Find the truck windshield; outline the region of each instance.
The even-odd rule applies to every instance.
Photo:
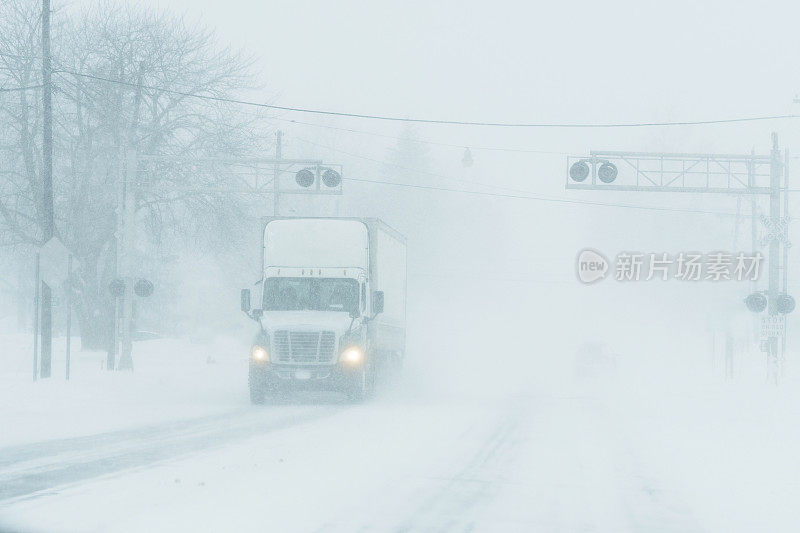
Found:
[[[345,312],[358,311],[359,307],[359,284],[357,280],[344,278],[267,278],[264,282],[263,311],[292,310],[339,311]]]

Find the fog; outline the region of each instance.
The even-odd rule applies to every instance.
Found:
[[[786,325],[779,336],[762,333],[778,293],[794,295],[795,249],[780,243],[777,294],[769,294],[769,194],[769,161],[752,184],[721,178],[725,192],[674,191],[655,173],[635,175],[635,164],[614,158],[621,186],[573,188],[569,165],[593,151],[666,154],[692,162],[693,154],[718,154],[724,176],[726,157],[776,154],[781,180],[780,200],[791,243],[800,140],[797,4],[733,6],[726,2],[564,2],[547,6],[518,2],[258,2],[53,0],[54,232],[47,233],[39,1],[10,0],[0,22],[0,141],[0,531],[796,531],[800,433],[798,313],[779,314]],[[364,223],[366,262],[340,263],[320,255],[298,265],[264,255],[265,223],[273,217],[381,220],[404,239],[406,265],[386,257],[374,222]],[[739,253],[764,255],[757,281],[683,281],[671,278],[628,281],[616,280],[621,254]],[[266,277],[308,283],[308,275],[353,281],[355,303],[325,308],[262,305]],[[73,276],[54,287],[52,373],[43,370],[46,321],[37,314],[37,254],[53,233],[75,258]],[[304,194],[293,174],[305,167],[340,170],[341,183],[313,186]],[[589,248],[607,259],[605,280],[581,282],[577,256]],[[330,332],[332,359],[316,366],[296,355],[311,332],[316,358]],[[116,278],[152,281],[153,295],[112,294]],[[769,296],[768,311],[751,312],[743,301],[756,292]],[[291,236],[297,243],[344,238],[332,233]],[[282,193],[276,214],[271,182],[277,174]],[[404,291],[385,280],[404,270]],[[350,369],[344,356],[352,348],[361,359]],[[278,131],[280,159],[310,162],[274,164]],[[130,311],[130,344],[123,329]]]

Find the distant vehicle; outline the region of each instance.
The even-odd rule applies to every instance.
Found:
[[[404,237],[378,219],[334,218],[271,218],[264,224],[262,254],[261,289],[256,305],[251,307],[250,289],[242,289],[241,309],[260,325],[248,359],[250,398],[253,403],[263,403],[267,397],[292,388],[332,389],[344,392],[351,400],[360,401],[372,394],[379,377],[397,372],[402,366],[405,349],[406,295],[406,246]]]

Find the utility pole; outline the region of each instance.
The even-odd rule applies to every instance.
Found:
[[[282,131],[278,130],[276,133],[276,156],[275,154],[276,164],[274,165],[273,188],[273,200],[274,204],[273,211],[273,216],[280,216],[280,189],[279,185],[280,173],[280,161],[282,158]]]
[[[47,242],[54,234],[54,218],[52,168],[53,138],[52,127],[52,92],[51,69],[50,14],[50,0],[42,0],[42,74],[43,96],[43,130],[42,199],[43,237],[42,242]],[[42,282],[41,291],[41,361],[40,374],[42,378],[50,377],[51,373],[52,343],[52,294],[51,287],[46,283]]]
[[[121,344],[120,358],[117,366],[117,370],[133,370],[132,349],[132,318],[134,286],[132,251],[135,234],[135,191],[134,184],[137,168],[137,153],[131,149],[126,152],[126,157],[124,177],[125,192],[124,196],[122,240],[122,256],[118,261],[118,265],[121,265],[121,277],[124,281],[124,292],[122,298],[121,326],[120,330]]]
[[[133,370],[132,347],[133,304],[134,290],[134,268],[132,255],[133,243],[135,236],[135,219],[136,181],[138,166],[138,160],[135,148],[136,134],[140,113],[142,94],[142,85],[144,69],[144,62],[140,62],[137,77],[136,91],[134,99],[134,113],[128,131],[122,189],[122,227],[119,232],[122,237],[121,257],[117,260],[118,274],[124,281],[124,290],[122,298],[121,321],[121,348],[119,361],[117,366],[118,370]]]

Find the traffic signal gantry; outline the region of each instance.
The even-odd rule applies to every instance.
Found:
[[[768,265],[768,290],[755,291],[745,299],[746,308],[756,313],[769,312],[762,320],[762,349],[768,353],[775,369],[775,379],[786,348],[785,315],[794,310],[796,300],[788,294],[787,279],[788,249],[791,245],[788,239],[788,151],[779,149],[777,135],[772,133],[772,150],[769,155],[743,154],[706,154],[605,151],[591,151],[589,156],[568,156],[566,188],[573,190],[590,190],[648,192],[681,192],[736,195],[750,198],[753,248],[756,249],[757,197],[764,195],[769,197],[769,216],[760,219],[767,231],[761,244],[769,246]]]

